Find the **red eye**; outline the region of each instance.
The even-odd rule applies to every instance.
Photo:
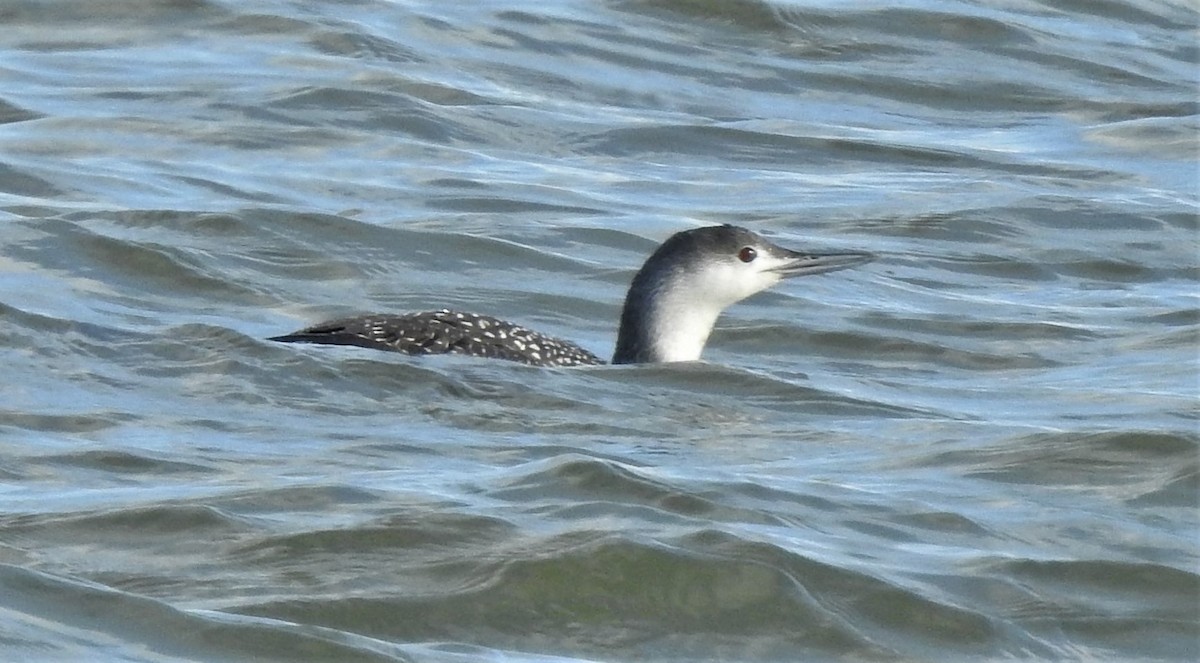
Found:
[[[747,263],[751,262],[757,258],[757,252],[753,247],[745,246],[737,253],[738,257],[742,262]]]

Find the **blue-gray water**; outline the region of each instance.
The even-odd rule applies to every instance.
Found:
[[[1063,0],[864,2],[644,0],[564,3],[12,1],[0,3],[0,660],[18,661],[367,660],[439,661],[1194,660],[1200,655],[1198,352],[1198,13],[1189,2]],[[609,355],[625,286],[645,255],[673,231],[722,221],[749,226],[788,246],[875,251],[881,260],[853,270],[788,282],[727,311],[700,364],[556,370],[456,357],[418,359],[352,348],[276,345],[262,339],[341,314],[453,307],[506,317]]]

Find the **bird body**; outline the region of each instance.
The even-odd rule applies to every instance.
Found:
[[[329,321],[290,334],[269,339],[273,341],[347,345],[402,352],[412,355],[439,354],[459,354],[516,361],[538,366],[570,366],[604,364],[603,360],[574,343],[542,334],[504,320],[489,316],[443,309],[417,313],[368,315]]]

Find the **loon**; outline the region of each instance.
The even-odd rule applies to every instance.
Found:
[[[789,277],[824,273],[868,263],[876,257],[866,252],[815,253],[793,251],[773,244],[752,231],[731,224],[697,228],[676,233],[659,246],[638,271],[627,291],[612,364],[673,362],[698,360],[720,313],[729,306]],[[535,366],[555,367],[604,364],[598,356],[572,342],[550,337],[495,317],[444,310],[395,315],[377,314],[334,320],[268,339],[274,341],[358,346],[417,355],[450,353],[512,360]]]

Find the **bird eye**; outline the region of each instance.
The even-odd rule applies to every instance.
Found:
[[[757,252],[753,247],[748,246],[741,248],[737,255],[740,260],[745,263],[749,263],[755,260],[757,256]]]

